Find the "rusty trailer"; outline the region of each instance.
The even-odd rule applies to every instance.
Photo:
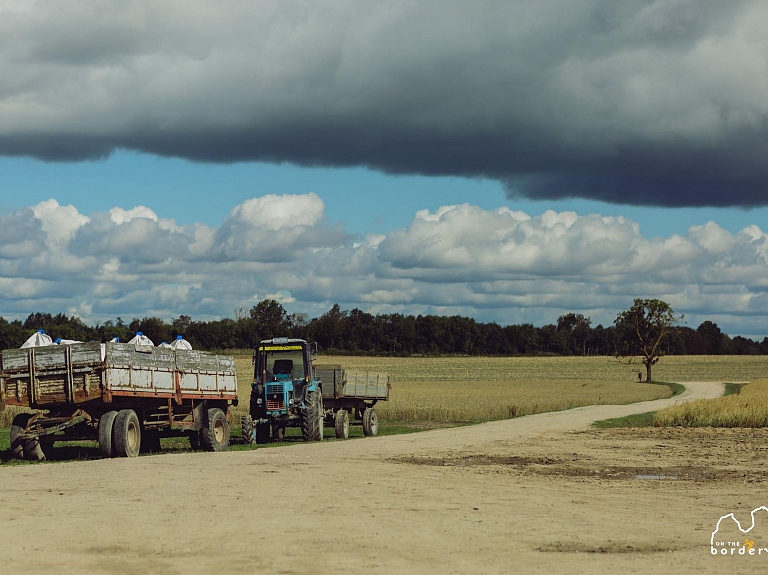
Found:
[[[192,446],[214,451],[225,450],[229,443],[229,408],[237,403],[237,379],[233,357],[195,351],[120,343],[78,343],[78,344],[3,350],[0,354],[0,404],[28,407],[39,412],[16,415],[11,430],[12,451],[18,456],[29,459],[44,459],[46,451],[57,441],[98,439],[100,452],[106,456],[136,456],[141,451],[159,450],[161,437],[188,436]]]

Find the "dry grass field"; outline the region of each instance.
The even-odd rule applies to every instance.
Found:
[[[392,381],[391,400],[376,407],[384,421],[476,422],[595,404],[621,404],[668,397],[672,393],[667,387],[637,383],[637,372],[641,366],[624,364],[607,357],[472,357],[416,358],[343,356],[320,356],[320,363],[339,363],[349,372],[388,373]],[[654,368],[655,379],[663,381],[747,381],[768,373],[768,358],[761,356],[672,356],[663,358]],[[251,356],[237,356],[239,390],[241,402],[234,415],[239,421],[239,416],[246,413],[252,375]]]
[[[636,383],[639,365],[626,365],[608,357],[480,357],[408,358],[342,356],[321,356],[319,362],[342,364],[347,371],[386,373],[392,378],[392,400],[379,406],[380,417],[387,421],[481,421],[594,404],[620,404],[670,396],[669,388]],[[664,358],[654,368],[654,378],[661,381],[749,381],[768,375],[768,358],[764,356],[670,356]],[[253,370],[250,356],[236,356],[240,404],[233,412],[233,422],[247,412]],[[10,407],[0,414],[0,427],[8,427],[13,417],[19,410]]]
[[[739,393],[716,399],[699,400],[666,408],[657,412],[654,425],[662,427],[674,426],[691,427],[730,427],[756,428],[768,426],[768,379],[761,379],[744,386]]]

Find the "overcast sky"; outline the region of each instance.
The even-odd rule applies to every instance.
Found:
[[[233,309],[275,295],[291,310],[319,314],[335,302],[373,312],[462,313],[486,321],[548,323],[565,311],[578,311],[606,325],[636,297],[658,297],[670,302],[693,326],[708,318],[732,334],[768,336],[768,116],[768,3],[756,1],[664,0],[437,1],[125,2],[0,2],[0,316],[21,318],[34,311],[67,311],[90,321],[186,313],[199,319],[232,315]]]

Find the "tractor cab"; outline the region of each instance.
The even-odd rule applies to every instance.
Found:
[[[254,382],[265,384],[271,381],[288,381],[312,379],[312,362],[310,346],[304,339],[275,338],[270,340],[263,340],[255,351],[253,364],[255,365]]]
[[[256,419],[285,415],[293,411],[304,407],[305,394],[314,377],[312,365],[312,346],[302,339],[274,338],[269,340],[263,340],[254,351],[253,362],[255,366],[251,410]]]

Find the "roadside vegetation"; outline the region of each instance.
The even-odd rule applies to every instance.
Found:
[[[689,402],[673,406],[654,412],[647,412],[626,417],[596,421],[593,426],[597,428],[638,427],[724,427],[755,428],[768,427],[768,379],[758,379],[748,384],[736,383],[726,383],[723,397]]]
[[[655,420],[655,426],[710,427],[736,427],[755,428],[768,426],[768,379],[760,379],[741,387],[738,393],[733,393],[733,387],[730,394],[720,398],[705,400],[698,400],[670,407],[657,412]]]

